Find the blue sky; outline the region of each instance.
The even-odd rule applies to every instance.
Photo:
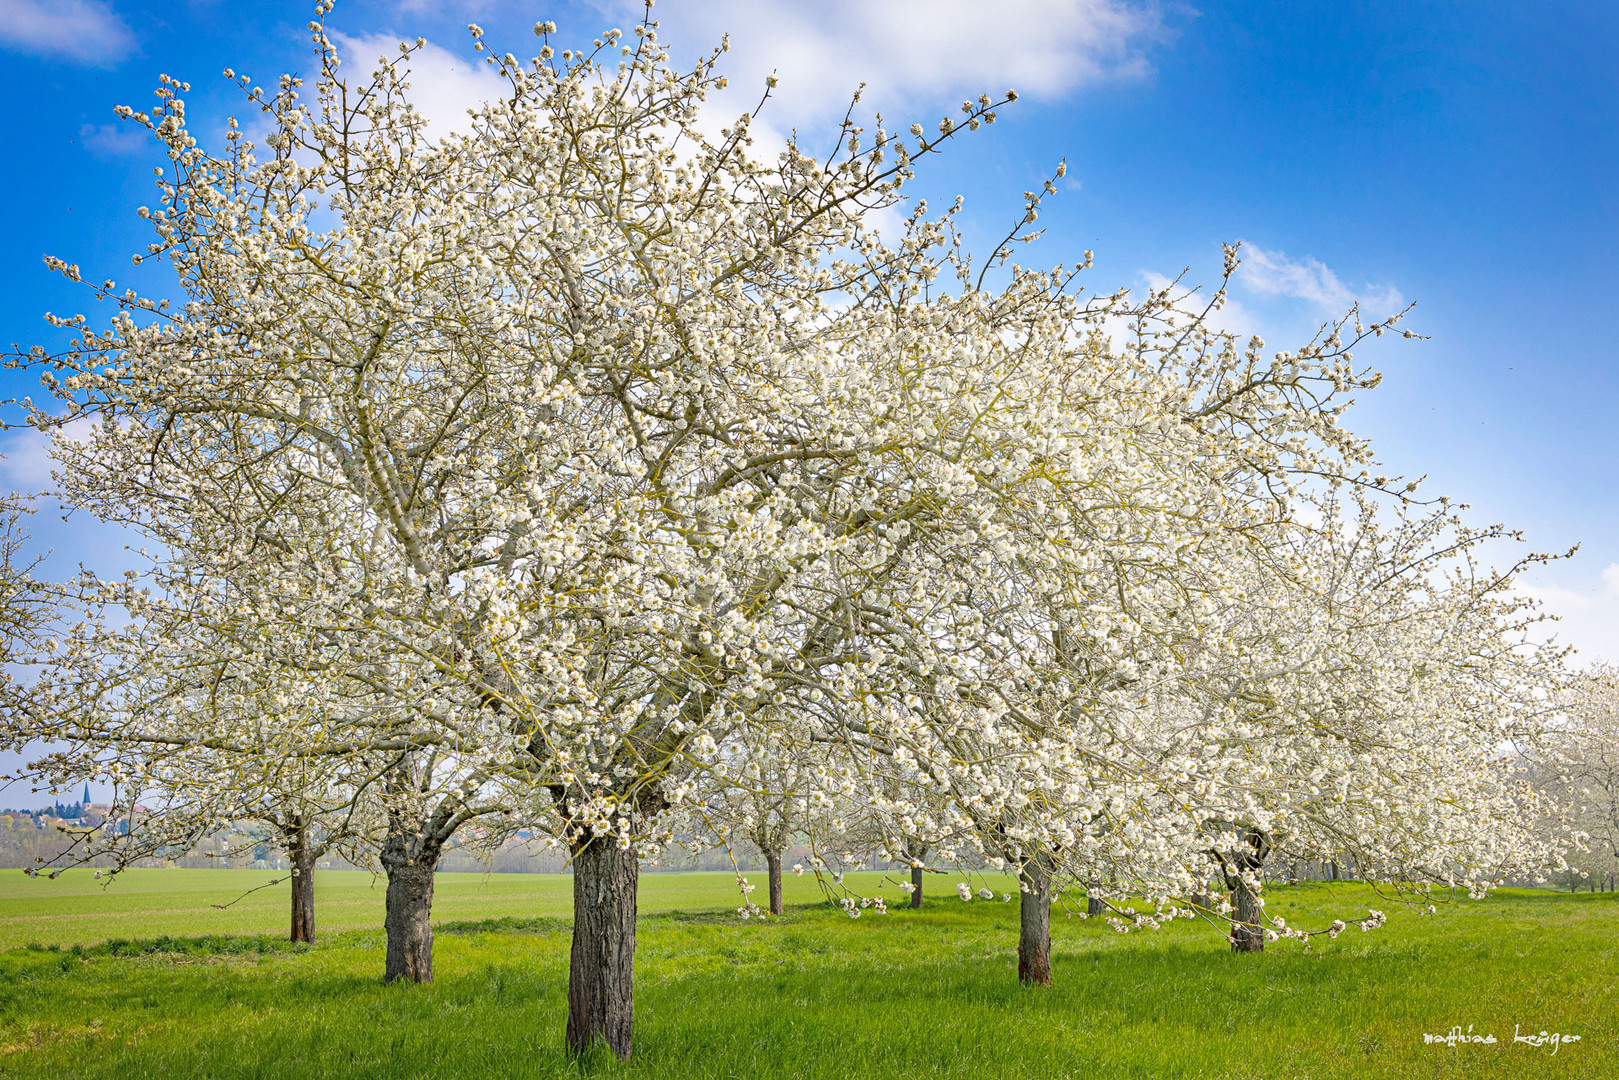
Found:
[[[686,57],[733,33],[727,66],[739,92],[714,107],[738,112],[774,69],[783,80],[770,128],[822,138],[858,83],[869,83],[865,104],[897,122],[934,124],[965,97],[1016,86],[1022,100],[920,177],[916,192],[938,201],[965,194],[969,235],[986,251],[1059,158],[1069,160],[1068,181],[1041,218],[1048,234],[1031,260],[1047,264],[1096,250],[1093,288],[1137,287],[1190,267],[1190,280],[1210,282],[1219,269],[1221,241],[1243,241],[1250,252],[1227,319],[1287,349],[1357,298],[1377,317],[1404,300],[1418,303],[1407,324],[1431,340],[1382,342],[1363,355],[1386,375],[1350,417],[1393,473],[1430,476],[1424,490],[1472,503],[1476,521],[1503,521],[1526,532],[1530,549],[1582,551],[1528,579],[1585,658],[1619,660],[1619,500],[1615,500],[1619,367],[1608,320],[1619,292],[1619,7],[1603,3],[1256,3],[1135,5],[1116,0],[821,0],[667,0],[656,7],[664,38]],[[146,241],[133,208],[152,201],[152,148],[114,120],[113,105],[145,105],[160,71],[191,81],[190,120],[206,139],[242,101],[219,75],[227,65],[267,83],[283,70],[309,70],[308,2],[0,0],[0,79],[12,107],[0,114],[0,136],[11,149],[0,180],[6,215],[0,234],[0,343],[56,342],[41,313],[83,310],[85,299],[42,267],[45,252],[163,295],[161,270],[132,274],[128,256]],[[567,44],[632,21],[638,4],[417,2],[341,2],[328,21],[357,60],[371,60],[396,36],[429,40],[414,81],[428,114],[452,118],[482,87],[464,27],[478,21],[497,50],[531,51],[533,22],[554,18]],[[119,566],[121,538],[41,512],[31,525],[54,568]],[[27,491],[48,484],[36,444],[11,434],[5,481]],[[35,389],[8,371],[8,396]]]

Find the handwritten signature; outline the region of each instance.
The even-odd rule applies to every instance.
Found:
[[[1446,1046],[1450,1048],[1468,1044],[1494,1045],[1499,1041],[1493,1033],[1474,1033],[1474,1026],[1470,1024],[1465,1030],[1459,1024],[1444,1034],[1425,1033],[1423,1037],[1425,1044]],[[1579,1035],[1543,1031],[1523,1033],[1520,1025],[1515,1025],[1512,1040],[1513,1045],[1520,1044],[1538,1048],[1550,1047],[1550,1053],[1555,1055],[1562,1045],[1578,1042],[1582,1039]]]

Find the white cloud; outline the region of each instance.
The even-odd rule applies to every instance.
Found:
[[[3,455],[0,459],[0,483],[15,494],[29,494],[37,492],[50,484],[53,462],[49,455],[49,439],[37,430],[25,429],[12,434],[3,443]]]
[[[51,436],[35,428],[19,428],[11,432],[0,444],[0,484],[18,494],[34,494],[47,488],[52,484],[51,472],[56,464],[50,453]],[[65,424],[60,430],[62,437],[78,442],[91,432],[93,420],[81,418]]]
[[[753,104],[772,70],[781,77],[773,108],[765,118],[777,126],[820,125],[840,119],[856,86],[867,83],[864,106],[888,112],[910,108],[951,109],[962,98],[1012,89],[1039,97],[1055,97],[1089,82],[1140,77],[1150,70],[1145,50],[1163,35],[1159,5],[1109,0],[1002,0],[992,5],[973,0],[832,0],[811,4],[796,0],[667,0],[655,9],[664,37],[684,53],[707,51],[729,32],[732,48],[722,65],[735,90],[734,112]],[[638,18],[640,6],[620,1],[604,5],[623,20]]]
[[[1269,251],[1245,241],[1240,250],[1241,264],[1236,275],[1237,283],[1256,294],[1298,299],[1334,313],[1340,313],[1357,302],[1371,318],[1380,319],[1396,313],[1404,306],[1403,296],[1392,286],[1365,285],[1360,291],[1346,286],[1333,270],[1320,260],[1310,257],[1296,260],[1279,251]]]
[[[1206,319],[1207,324],[1218,330],[1231,333],[1240,343],[1257,334],[1263,337],[1257,317],[1228,293],[1219,310],[1210,312]],[[1206,287],[1193,292],[1193,277],[1188,275],[1172,293],[1172,299],[1177,310],[1192,315],[1200,315],[1209,304],[1213,290]],[[1152,271],[1143,271],[1141,277],[1149,289],[1161,290],[1172,285],[1172,278]]]
[[[110,124],[98,125],[84,124],[79,133],[81,144],[94,156],[111,159],[133,156],[152,144],[150,133],[144,129],[127,124]]]
[[[102,0],[0,0],[0,44],[18,51],[105,67],[116,66],[136,48],[135,39],[127,24]]]
[[[1517,588],[1525,594],[1541,602],[1552,613],[1561,616],[1571,612],[1582,612],[1591,610],[1594,605],[1594,598],[1589,594],[1576,590],[1548,584],[1529,585],[1520,583]]]
[[[839,119],[857,85],[867,83],[866,103],[883,109],[925,100],[929,105],[948,109],[953,95],[1018,89],[1019,93],[1053,98],[1090,82],[1138,78],[1151,72],[1147,50],[1165,37],[1161,0],[846,0],[660,0],[652,14],[661,24],[660,37],[684,56],[707,52],[729,34],[732,47],[721,68],[743,97],[757,98],[769,73],[778,73],[782,83],[774,96],[779,119],[795,125]],[[570,28],[590,38],[612,21],[626,29],[644,16],[642,0],[585,0],[604,20],[598,27],[576,16]],[[465,15],[516,5],[507,0],[394,0],[398,15],[440,12],[449,7]]]
[[[448,131],[465,130],[469,123],[467,110],[500,96],[509,86],[482,61],[464,59],[430,42],[412,54],[409,60],[408,99],[427,119],[430,135],[441,135]],[[380,58],[397,59],[401,38],[388,34],[350,35],[331,33],[343,63],[361,72],[360,78],[375,69]]]
[[[879,111],[890,131],[903,131],[914,121],[933,131],[940,116],[984,92],[997,98],[1009,88],[1032,98],[1056,98],[1088,83],[1139,78],[1149,73],[1146,50],[1163,36],[1159,4],[1109,0],[910,0],[663,0],[654,11],[662,38],[682,57],[705,53],[729,34],[730,49],[719,65],[731,86],[708,102],[698,126],[711,133],[757,104],[770,74],[780,80],[752,133],[756,157],[769,162],[786,146],[789,130],[804,132],[812,149],[843,118],[856,89],[866,84],[855,119],[863,125]],[[602,6],[628,25],[640,18],[641,5],[630,0],[604,0]],[[889,237],[900,231],[898,209],[870,214],[868,222]]]
[[[722,0],[662,0],[653,12],[679,64],[707,52],[729,34],[731,46],[719,69],[731,86],[710,98],[697,125],[711,135],[757,104],[770,73],[780,78],[770,104],[751,129],[754,156],[768,162],[784,149],[790,129],[821,135],[840,121],[856,88],[866,83],[858,118],[863,122],[880,110],[890,130],[903,130],[915,119],[931,129],[963,99],[1015,89],[1023,96],[1055,98],[1090,82],[1140,78],[1150,72],[1147,49],[1165,37],[1159,0],[1002,0],[990,6],[973,0]],[[500,90],[493,76],[430,45],[412,80],[417,107],[432,117],[458,117],[466,105]],[[557,47],[615,24],[627,30],[644,16],[640,0],[586,0],[597,11],[574,16]],[[395,54],[397,42],[386,34],[341,39],[345,60]],[[409,14],[443,9],[420,0],[395,0],[395,14],[408,28]],[[462,0],[453,7],[467,15],[502,5],[502,0]],[[888,232],[899,220],[889,212],[874,219]],[[522,46],[495,41],[496,50]],[[431,87],[437,101],[421,95]]]
[[[1573,661],[1576,666],[1599,661],[1619,664],[1619,564],[1610,564],[1600,572],[1600,583],[1588,579],[1560,584],[1545,582],[1518,582],[1516,587],[1524,594],[1539,600],[1547,613],[1557,616],[1559,621],[1550,625],[1547,631],[1564,644],[1572,645],[1578,652]]]
[[[49,493],[55,486],[50,473],[58,465],[50,455],[50,436],[34,428],[21,428],[0,436],[0,485],[23,498],[33,513],[21,523],[26,538],[19,562],[27,566],[40,559],[36,574],[47,580],[64,580],[85,567],[105,578],[115,577],[128,570],[144,571],[150,567],[148,561],[137,554],[142,545],[153,546],[137,531],[99,520],[85,513],[69,514]],[[82,417],[63,426],[58,433],[70,440],[80,440],[88,435],[95,421]]]

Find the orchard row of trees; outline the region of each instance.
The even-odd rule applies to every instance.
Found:
[[[1556,733],[1559,754],[1553,766],[1542,770],[1542,782],[1559,796],[1569,820],[1581,840],[1577,851],[1569,853],[1569,869],[1560,878],[1575,892],[1581,886],[1612,891],[1619,876],[1619,669],[1598,663],[1571,681],[1565,692],[1565,722]]]
[[[62,319],[73,346],[18,354],[53,394],[31,419],[55,438],[61,496],[79,511],[142,533],[153,555],[145,574],[80,579],[6,748],[34,748],[36,782],[61,786],[94,775],[148,808],[126,851],[179,846],[244,819],[261,822],[288,851],[306,912],[313,862],[328,848],[388,874],[386,978],[430,979],[433,870],[457,831],[538,829],[567,848],[576,892],[566,1042],[630,1055],[638,866],[681,836],[746,837],[771,857],[771,909],[779,911],[780,850],[804,839],[829,895],[857,916],[866,902],[831,872],[842,849],[876,850],[923,873],[971,862],[1016,873],[1021,895],[1020,979],[1048,983],[1052,897],[1075,882],[1123,929],[1194,914],[1229,924],[1237,948],[1309,933],[1266,918],[1259,883],[1272,856],[1348,862],[1377,882],[1470,889],[1557,863],[1565,842],[1524,770],[1545,751],[1559,655],[1528,636],[1537,614],[1481,550],[1510,533],[1467,525],[1454,505],[1384,476],[1342,419],[1351,397],[1378,382],[1352,355],[1364,338],[1401,330],[1351,313],[1293,352],[1218,330],[1223,287],[1196,311],[1170,292],[1087,294],[1078,264],[1031,270],[1012,261],[1054,184],[1032,192],[1007,240],[979,261],[959,241],[956,204],[937,212],[904,192],[925,159],[994,120],[1015,94],[969,101],[931,130],[845,121],[830,154],[755,155],[751,111],[717,128],[701,118],[723,49],[677,71],[651,22],[557,54],[544,24],[531,61],[477,47],[508,87],[457,132],[432,138],[406,96],[409,43],[365,80],[346,76],[317,20],[318,77],[242,86],[252,116],[208,149],[187,122],[183,83],[165,78],[150,111],[124,111],[168,152],[147,253],[175,271],[177,303],[86,280],[112,320]],[[883,237],[870,224],[879,209],[904,213]]]

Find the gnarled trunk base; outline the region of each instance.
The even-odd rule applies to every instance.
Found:
[[[384,980],[389,983],[402,979],[420,983],[432,982],[432,930],[430,918],[434,886],[434,874],[443,842],[426,842],[426,838],[417,834],[422,825],[390,817],[390,823],[381,854],[381,860],[388,877],[385,923],[387,946]]]
[[[910,878],[912,887],[909,906],[914,909],[920,909],[923,905],[923,892],[924,870],[920,864],[912,864]]]
[[[388,878],[385,925],[387,937],[385,983],[403,979],[419,983],[432,982],[432,950],[433,934],[430,920],[436,859],[419,858],[415,861],[387,867]]]
[[[1052,870],[1049,860],[1038,857],[1024,859],[1020,872],[1020,932],[1018,952],[1018,977],[1021,983],[1032,985],[1049,985],[1051,981],[1050,954],[1050,911],[1052,899]]]
[[[639,860],[634,849],[621,849],[613,839],[593,840],[573,852],[574,920],[570,966],[566,1044],[569,1053],[580,1054],[596,1043],[604,1043],[620,1061],[630,1058],[632,1050],[633,999],[633,963],[636,940],[636,892]]]
[[[1239,878],[1232,888],[1232,899],[1235,906],[1231,931],[1232,949],[1237,952],[1263,952],[1265,938],[1262,923],[1263,909],[1259,903],[1260,893],[1258,884],[1251,885]]]

